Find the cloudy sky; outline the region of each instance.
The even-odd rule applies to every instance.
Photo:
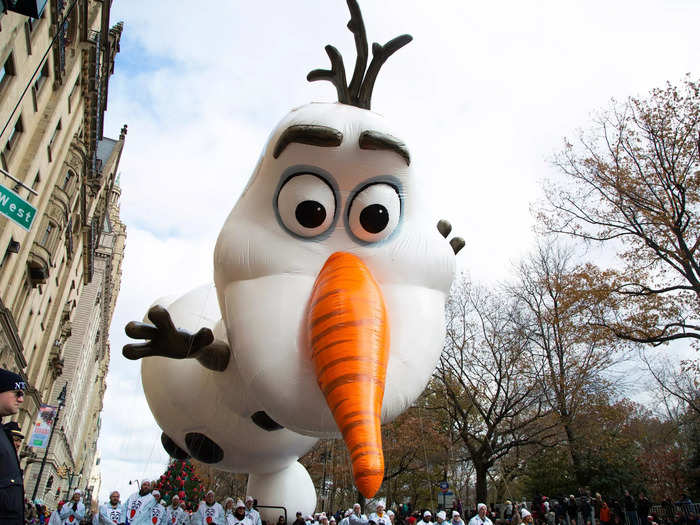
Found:
[[[158,476],[167,464],[157,428],[143,397],[139,364],[122,358],[123,326],[128,320],[139,319],[156,298],[180,293],[211,280],[213,246],[220,227],[244,187],[271,129],[290,109],[310,101],[335,101],[335,89],[328,83],[307,83],[307,71],[329,65],[323,46],[332,42],[343,54],[347,71],[355,64],[352,34],[344,28],[349,18],[344,0],[227,0],[215,2],[115,0],[112,10],[112,24],[123,19],[125,27],[110,88],[105,134],[116,138],[124,122],[130,126],[121,165],[121,213],[129,231],[122,281],[111,333],[112,356],[100,441],[103,483],[100,500],[116,487],[125,497],[136,488],[128,485],[129,479]],[[459,257],[461,268],[478,281],[504,279],[512,265],[532,244],[530,204],[539,197],[538,182],[552,173],[547,161],[560,146],[564,137],[587,125],[593,111],[606,105],[610,98],[642,94],[668,80],[676,82],[698,65],[700,4],[696,0],[536,1],[477,2],[468,0],[360,0],[369,39],[383,43],[402,33],[412,33],[414,41],[389,59],[380,73],[373,96],[373,109],[394,121],[409,145],[431,215],[426,220],[449,219],[468,244]]]

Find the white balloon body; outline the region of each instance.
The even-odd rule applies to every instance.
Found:
[[[151,409],[161,429],[186,452],[185,434],[192,432],[204,434],[223,449],[223,458],[215,468],[251,473],[248,491],[264,506],[288,501],[287,511],[312,513],[316,501],[309,474],[295,461],[314,445],[317,437],[340,435],[318,384],[304,332],[309,298],[319,271],[331,254],[341,251],[357,255],[368,268],[382,291],[389,321],[390,347],[381,422],[392,421],[420,395],[439,359],[444,339],[444,303],[455,273],[455,256],[450,246],[418,205],[421,181],[417,181],[408,162],[396,151],[359,149],[359,134],[369,130],[401,138],[378,113],[341,104],[309,104],[289,113],[273,131],[249,183],[221,229],[214,255],[215,290],[207,285],[165,304],[176,326],[193,332],[209,326],[217,339],[228,343],[232,353],[228,367],[222,372],[208,370],[194,359],[178,360],[156,357],[143,359],[143,385]],[[274,150],[278,139],[289,126],[308,124],[325,126],[342,132],[341,145],[328,148],[291,142],[275,159]],[[309,238],[294,222],[294,204],[304,197],[325,203],[327,216],[319,234]],[[389,211],[391,232],[385,239],[362,230],[357,206],[368,206],[377,199]],[[265,431],[252,422],[250,415],[262,410],[285,429]],[[429,173],[421,183],[429,184]]]
[[[256,479],[277,480],[277,484],[300,488],[284,492],[274,492],[258,484],[252,492],[261,504],[281,506],[311,514],[316,506],[316,497],[312,481],[305,469],[296,460],[313,446],[317,439],[282,429],[270,432],[262,429],[252,422],[251,415],[259,410],[239,376],[233,361],[229,364],[226,375],[208,370],[194,360],[177,360],[160,357],[142,359],[142,382],[149,406],[160,428],[183,450],[188,450],[183,436],[191,432],[202,433],[217,443],[224,450],[224,461],[215,467],[236,472],[251,473],[248,485]],[[193,290],[173,302],[161,299],[155,302],[167,308],[175,325],[193,332],[205,326],[223,337],[214,287],[207,285]]]
[[[292,523],[294,513],[299,511],[305,514],[311,514],[313,510],[308,511],[302,510],[308,508],[308,501],[316,502],[316,494],[314,485],[307,471],[300,463],[295,461],[288,468],[281,472],[264,474],[250,473],[248,482],[247,493],[255,496],[259,503],[276,501],[279,494],[285,494],[284,504],[276,504],[276,506],[284,506],[288,513],[288,523]],[[268,509],[260,508],[261,519],[265,520],[270,524],[277,523],[279,515],[281,515],[280,509]]]

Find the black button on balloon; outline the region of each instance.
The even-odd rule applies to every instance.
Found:
[[[380,204],[372,204],[372,205],[365,207],[361,212],[359,217],[361,226],[368,232],[372,234],[376,234],[384,230],[389,221],[389,215],[386,207]]]
[[[326,218],[326,211],[323,205],[316,201],[307,200],[302,202],[297,205],[295,212],[296,219],[303,227],[311,229],[316,228],[322,225]]]

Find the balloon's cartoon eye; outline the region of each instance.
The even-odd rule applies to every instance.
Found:
[[[358,240],[370,243],[380,241],[387,238],[396,228],[399,223],[401,212],[401,203],[397,190],[393,185],[385,183],[373,183],[362,189],[354,196],[349,208],[348,217],[348,225],[352,233]]]
[[[309,173],[300,173],[289,178],[282,186],[279,191],[276,202],[277,210],[281,221],[285,228],[292,233],[307,238],[315,237],[327,231],[334,221],[336,206],[336,201],[334,193],[330,185],[323,179],[317,175]]]

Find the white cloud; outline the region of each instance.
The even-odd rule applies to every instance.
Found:
[[[140,476],[164,458],[159,443],[149,452],[159,433],[142,400],[138,365],[120,356],[125,322],[140,318],[154,298],[179,292],[210,280],[213,243],[219,228],[249,176],[271,128],[289,109],[311,100],[333,100],[335,90],[327,83],[306,83],[306,72],[329,64],[322,46],[330,42],[342,51],[348,72],[354,66],[354,50],[345,1],[247,2],[143,2],[139,0],[118,0],[112,6],[113,20],[125,20],[122,48],[110,86],[106,133],[114,137],[123,123],[130,125],[122,161],[122,215],[129,228],[123,280],[111,334],[113,355],[100,442],[103,460],[103,497],[124,480]],[[676,81],[696,66],[700,37],[695,26],[700,10],[696,2],[672,0],[660,5],[652,0],[611,2],[484,2],[399,0],[361,1],[369,39],[383,43],[403,32],[411,32],[416,40],[387,61],[376,85],[372,106],[403,128],[432,211],[431,219],[448,218],[467,242],[459,263],[477,279],[500,279],[531,243],[529,204],[538,196],[538,180],[551,172],[546,160],[561,145],[561,137],[588,123],[590,111],[605,105],[609,98],[643,93],[667,80]]]

